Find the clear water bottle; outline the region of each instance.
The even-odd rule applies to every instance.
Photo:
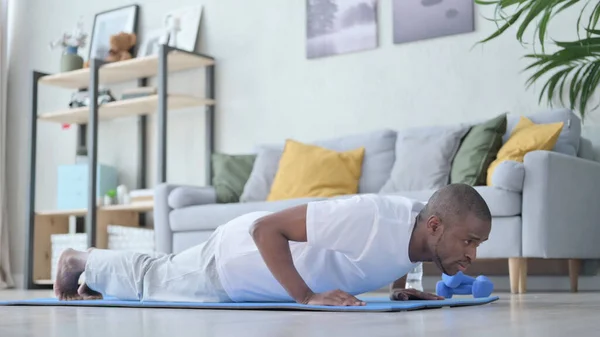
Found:
[[[416,267],[407,274],[406,284],[405,288],[408,289],[415,289],[419,291],[423,291],[422,281],[423,271],[422,263],[418,263]]]

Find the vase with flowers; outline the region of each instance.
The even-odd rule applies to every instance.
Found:
[[[88,34],[83,31],[83,24],[81,20],[79,20],[75,29],[71,32],[66,32],[58,39],[50,43],[50,48],[54,49],[58,47],[63,47],[63,53],[61,57],[61,62],[60,71],[63,72],[71,71],[83,68],[83,58],[78,53],[79,48],[81,48],[85,46],[87,40]]]

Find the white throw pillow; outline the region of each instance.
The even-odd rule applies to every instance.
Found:
[[[459,125],[446,127],[440,126],[415,128],[399,131],[396,144],[396,160],[392,169],[390,177],[381,189],[379,193],[393,193],[409,191],[417,191],[441,188],[449,183],[450,177],[451,165],[455,155],[458,150],[461,140],[469,130],[469,125]]]

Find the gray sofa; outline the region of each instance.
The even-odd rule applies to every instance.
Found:
[[[492,231],[489,240],[478,249],[478,259],[508,259],[512,292],[526,292],[526,258],[550,258],[571,259],[573,272],[572,280],[576,289],[579,259],[600,259],[600,222],[600,163],[595,161],[591,144],[581,136],[580,119],[568,110],[552,110],[526,116],[536,123],[566,122],[558,141],[553,151],[534,151],[527,154],[523,163],[509,174],[495,178],[494,186],[475,186],[490,207],[493,218]],[[379,193],[401,195],[426,201],[438,187],[448,182],[450,166],[461,138],[472,124],[467,123],[459,125],[413,128],[399,131],[383,130],[316,142],[315,144],[341,151],[359,146],[365,146],[364,170],[359,185],[359,193]],[[269,202],[264,201],[276,170],[276,165],[282,150],[282,144],[268,144],[257,147],[258,156],[239,203],[216,203],[216,191],[211,187],[190,186],[163,184],[156,186],[154,218],[157,250],[168,253],[180,251],[206,240],[216,227],[240,215],[253,211],[276,211],[322,198],[308,198]],[[504,142],[518,121],[519,116],[508,115],[508,124]]]

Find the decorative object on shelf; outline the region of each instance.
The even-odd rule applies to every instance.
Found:
[[[109,56],[111,36],[121,33],[137,34],[137,28],[139,5],[129,5],[96,14],[94,22],[88,59],[88,65],[90,60],[94,58],[104,60]],[[133,48],[131,48],[130,53],[133,54]]]
[[[104,198],[103,205],[107,206],[109,205],[113,205],[115,200],[116,195],[117,193],[115,189],[109,189],[104,196]]]
[[[106,62],[113,62],[127,60],[132,58],[130,51],[136,44],[137,39],[136,34],[132,33],[127,33],[121,32],[110,37],[110,48],[108,56],[105,59]]]
[[[413,1],[399,0],[393,0],[393,39],[396,44],[411,42],[415,41],[471,32],[475,31],[474,22],[474,7],[473,0],[456,0],[452,1],[432,0],[417,0]]]
[[[167,13],[165,17],[164,22],[166,31],[169,32],[169,38],[168,45],[174,47],[191,52],[195,50],[197,42],[202,11],[202,5],[186,7]]]
[[[377,12],[378,0],[307,0],[307,11],[306,52],[309,59],[354,52],[377,48],[378,44]]]
[[[153,55],[157,55],[160,49],[160,45],[165,45],[169,43],[170,37],[170,33],[165,28],[161,28],[150,31],[143,35],[143,39],[141,39],[140,47],[137,52],[137,57],[144,57]]]
[[[79,145],[76,150],[76,154],[75,161],[76,164],[87,164],[88,162],[88,157],[87,148],[84,146],[86,145]]]
[[[62,37],[50,43],[50,48],[54,49],[60,46],[64,49],[61,58],[60,72],[67,72],[83,68],[83,58],[78,53],[79,48],[85,47],[88,34],[83,31],[83,24],[80,18],[76,27],[72,32],[65,32]]]
[[[154,190],[152,189],[136,189],[138,190],[133,190],[128,193],[130,200],[131,203],[135,203],[152,202],[153,200]]]
[[[88,169],[89,165],[88,162],[68,165],[60,165],[57,170],[56,209],[60,210],[79,209],[83,209],[87,208],[87,198],[89,194]],[[110,190],[118,187],[118,172],[116,168],[107,165],[99,164],[97,167],[97,180],[96,199],[101,203],[104,195]]]
[[[90,101],[89,97],[89,93],[86,91],[80,91],[73,93],[69,105],[70,108],[86,107],[89,106]],[[100,106],[107,103],[112,102],[116,100],[109,89],[99,89],[98,92],[98,105]]]
[[[155,252],[154,230],[146,228],[138,228],[129,226],[111,225],[107,225],[108,243],[108,250],[123,250],[132,251],[145,254],[151,254]]]
[[[128,194],[128,190],[126,186],[124,185],[119,185],[116,190],[117,202],[119,204],[126,204]]]
[[[70,229],[69,233],[61,234],[50,234],[51,256],[51,263],[50,270],[51,268],[50,279],[54,282],[56,279],[57,270],[58,262],[59,258],[63,251],[70,248],[78,250],[83,251],[87,250],[89,248],[87,244],[87,233],[77,233]]]
[[[527,88],[534,86],[540,88],[539,103],[545,101],[551,107],[555,104],[580,112],[581,122],[585,122],[586,115],[599,107],[597,95],[600,83],[600,60],[598,56],[600,51],[600,28],[600,1],[541,1],[535,0],[511,1],[489,1],[475,0],[475,4],[494,6],[493,10],[485,12],[494,13],[490,20],[496,23],[497,29],[479,43],[485,43],[502,35],[506,32],[516,32],[516,42],[521,46],[532,46],[531,53],[523,55],[531,61],[523,70],[532,72],[525,84]],[[549,36],[553,19],[560,25],[558,38]],[[532,42],[524,41],[524,35],[529,30]],[[546,48],[549,43],[551,52]],[[521,22],[516,22],[521,18]]]
[[[135,88],[132,88],[124,90],[123,90],[122,94],[121,99],[125,100],[126,99],[130,99],[134,98],[145,97],[158,94],[157,93],[157,88],[155,87],[139,87]]]

